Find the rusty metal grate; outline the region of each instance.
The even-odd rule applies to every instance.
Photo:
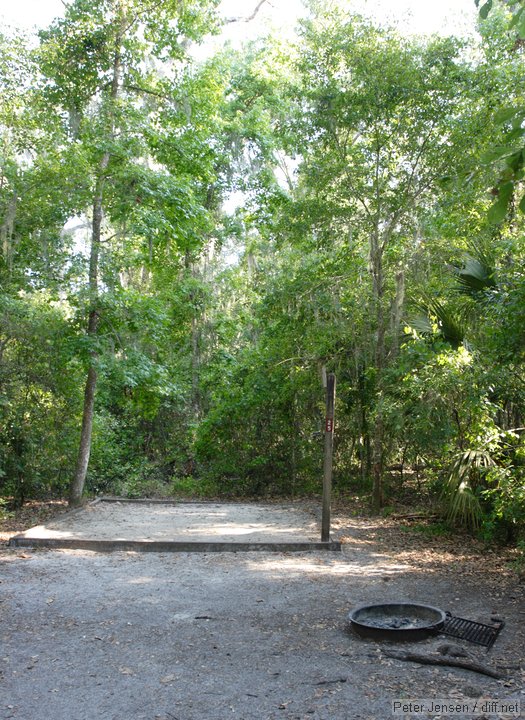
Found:
[[[447,612],[444,626],[440,632],[453,637],[484,646],[490,649],[494,643],[499,633],[504,626],[504,621],[499,621],[493,625],[489,625],[453,616]]]

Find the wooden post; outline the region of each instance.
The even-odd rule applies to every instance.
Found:
[[[326,413],[325,430],[324,453],[323,493],[322,504],[322,518],[321,541],[327,543],[330,539],[331,491],[332,483],[333,451],[334,423],[335,398],[336,386],[336,378],[335,374],[331,373],[326,376]]]

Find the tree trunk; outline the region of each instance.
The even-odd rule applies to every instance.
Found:
[[[373,436],[373,442],[372,451],[373,455],[372,468],[373,483],[372,500],[372,508],[374,512],[378,513],[383,505],[383,475],[385,432],[382,406],[383,374],[387,356],[386,349],[386,333],[384,311],[382,300],[382,259],[380,255],[376,260],[375,274],[377,278],[375,285],[377,284],[376,294],[377,310],[376,314],[377,322],[376,369],[378,387],[377,400],[378,404]],[[393,304],[392,322],[393,338],[392,357],[398,354],[399,342],[399,335],[404,297],[404,274],[401,270],[396,277],[396,297]]]
[[[392,339],[393,337],[392,348],[390,354],[392,360],[396,358],[399,352],[400,342],[400,337],[402,318],[404,306],[405,292],[405,275],[404,270],[400,269],[396,275],[396,294],[392,308]]]
[[[84,403],[78,456],[74,476],[70,486],[69,499],[69,504],[76,507],[81,503],[90,457],[97,375],[96,367],[97,353],[93,348],[90,352],[90,359],[84,394]],[[92,236],[91,241],[89,279],[90,309],[87,332],[88,337],[94,344],[97,333],[99,321],[98,302],[98,275],[103,205],[104,172],[109,162],[109,154],[105,152],[100,165],[101,172],[97,184],[93,206]]]
[[[99,263],[103,217],[104,213],[103,204],[107,171],[110,159],[110,151],[105,151],[99,163],[93,201],[93,210],[89,273],[89,294],[90,306],[87,333],[92,345],[84,395],[84,403],[79,448],[74,476],[70,485],[69,504],[77,507],[81,503],[90,458],[97,377],[96,365],[97,351],[93,348],[98,331],[99,319]],[[123,5],[118,2],[117,9],[118,29],[115,39],[112,80],[109,98],[109,111],[107,117],[107,139],[113,139],[115,132],[114,107],[118,96],[122,63],[122,43],[125,21]]]
[[[200,384],[200,329],[198,320],[194,315],[191,322],[191,339],[192,353],[191,357],[192,377],[192,396],[193,416],[194,422],[198,423],[200,419],[201,415]]]
[[[384,457],[384,423],[382,407],[383,375],[386,356],[386,337],[385,316],[383,304],[384,287],[383,268],[383,251],[378,230],[372,236],[371,245],[370,261],[373,280],[373,291],[374,295],[377,339],[375,348],[376,394],[377,411],[372,436],[372,478],[373,482],[372,499],[372,507],[375,512],[379,512],[383,503],[383,489],[382,485]]]
[[[295,497],[295,492],[297,476],[297,427],[296,404],[297,400],[295,391],[294,389],[292,400],[289,406],[290,413],[289,415],[289,419],[291,431],[290,438],[290,451],[289,455],[290,459],[290,486],[292,499]],[[294,369],[293,364],[290,370],[290,382],[292,389],[294,386]]]
[[[200,379],[201,357],[201,328],[202,318],[197,316],[198,312],[196,305],[197,297],[196,291],[193,288],[190,293],[190,300],[192,308],[191,329],[191,385],[192,389],[191,398],[191,404],[194,422],[198,423],[202,415],[201,402]],[[197,266],[192,260],[191,253],[187,250],[185,256],[184,265],[186,274],[193,279],[199,279],[199,272]]]
[[[363,487],[369,481],[371,474],[371,449],[370,434],[367,410],[367,400],[366,389],[363,370],[358,368],[358,375],[357,384],[359,389],[358,400],[359,405],[357,414],[358,420],[359,446],[360,476]]]
[[[384,423],[381,409],[379,408],[375,423],[372,452],[373,456],[372,467],[373,488],[372,493],[372,508],[375,513],[379,512],[383,504],[383,485],[382,481],[383,471],[383,455],[384,433]]]
[[[12,244],[14,225],[16,216],[18,196],[15,188],[11,194],[2,224],[0,227],[0,242],[5,263],[9,270],[11,270],[12,262],[12,255],[13,251]]]
[[[69,499],[70,506],[77,506],[81,504],[83,490],[87,473],[90,455],[95,395],[97,379],[97,374],[94,365],[91,365],[88,370],[84,396],[84,405],[82,421],[81,433],[77,463],[73,480],[70,486]]]

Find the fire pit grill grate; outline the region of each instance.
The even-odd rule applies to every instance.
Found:
[[[458,617],[453,616],[447,612],[444,625],[440,632],[444,634],[476,644],[491,648],[504,625],[503,620],[493,625],[488,625]]]
[[[373,605],[363,605],[352,610],[348,616],[353,630],[359,635],[377,640],[398,641],[415,641],[426,638],[430,635],[442,634],[486,647],[489,651],[506,623],[498,618],[492,618],[492,625],[489,625],[455,616],[438,608],[417,603],[389,602]]]

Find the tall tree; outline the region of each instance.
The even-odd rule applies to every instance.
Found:
[[[316,3],[317,16],[305,23],[296,68],[298,75],[295,126],[300,142],[296,148],[301,157],[295,215],[298,230],[307,226],[321,248],[333,244],[346,253],[349,261],[368,268],[368,283],[362,274],[361,306],[366,308],[370,355],[364,362],[373,390],[371,444],[372,450],[373,504],[378,509],[382,502],[382,478],[387,447],[384,418],[385,372],[397,355],[404,304],[406,274],[411,258],[423,242],[422,219],[439,196],[440,180],[461,161],[471,128],[465,119],[469,105],[477,95],[472,71],[461,58],[460,45],[452,39],[423,41],[403,38],[390,31],[378,29],[357,16],[342,18],[339,12],[323,9]]]
[[[212,27],[214,0],[198,0],[183,4],[169,0],[163,0],[153,6],[144,0],[76,0],[66,8],[65,18],[54,23],[49,30],[41,33],[41,67],[46,79],[44,93],[48,101],[69,123],[69,144],[81,146],[89,174],[91,226],[87,291],[87,373],[78,459],[69,494],[70,503],[75,505],[81,502],[90,454],[98,364],[101,347],[100,326],[102,314],[101,281],[101,254],[109,255],[109,244],[116,229],[125,227],[126,210],[130,210],[129,193],[136,204],[142,204],[144,195],[153,195],[151,202],[144,202],[144,216],[148,211],[148,205],[162,202],[152,186],[172,184],[171,209],[165,210],[177,222],[185,222],[193,210],[179,205],[180,192],[165,165],[152,169],[147,166],[152,149],[147,145],[155,131],[163,106],[174,104],[174,89],[184,64],[186,41],[198,38]],[[165,222],[163,228],[148,228],[152,236],[144,239],[151,245],[163,233],[162,241],[177,246],[177,230]]]
[[[492,167],[495,174],[493,191],[494,201],[489,211],[489,218],[494,225],[503,221],[508,213],[513,211],[515,200],[519,210],[525,214],[525,196],[522,192],[522,183],[525,173],[525,130],[524,126],[525,114],[525,104],[523,94],[523,83],[521,79],[507,87],[501,87],[503,105],[493,114],[492,122],[502,130],[498,143],[494,145],[485,153],[484,162]],[[525,0],[505,0],[501,3],[493,0],[475,0],[481,20],[488,23],[481,23],[481,29],[496,17],[496,23],[499,19],[499,29],[501,35],[507,35],[508,43],[506,63],[510,65],[511,55],[521,66],[523,47],[525,40]]]

